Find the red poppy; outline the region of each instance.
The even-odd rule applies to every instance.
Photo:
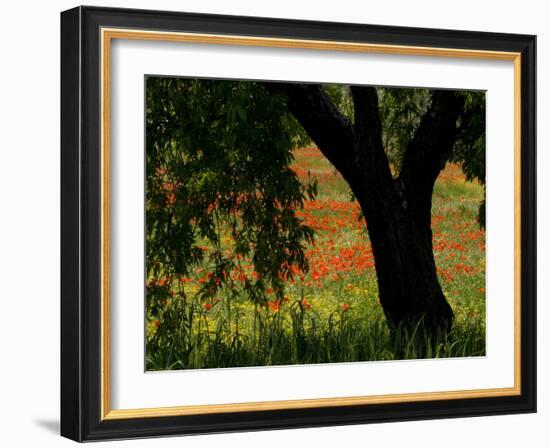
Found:
[[[269,309],[274,312],[278,312],[280,307],[280,300],[277,300],[273,301],[268,301],[267,304]]]

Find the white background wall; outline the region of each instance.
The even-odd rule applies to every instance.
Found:
[[[4,446],[68,446],[71,442],[58,436],[59,388],[59,12],[79,3],[58,0],[46,2],[4,2],[1,9],[0,70],[0,198],[2,205],[0,224],[0,442]],[[550,271],[546,262],[550,247],[550,237],[543,230],[549,223],[550,206],[548,202],[550,158],[545,152],[548,141],[545,125],[550,119],[550,91],[544,83],[549,74],[550,11],[545,1],[406,1],[387,0],[374,2],[343,0],[322,3],[318,0],[280,0],[269,2],[246,0],[202,0],[112,1],[86,2],[97,5],[319,20],[538,34],[538,69],[539,323],[539,413],[535,415],[491,417],[278,431],[117,442],[105,446],[174,446],[184,444],[190,447],[222,446],[227,447],[290,446],[407,446],[438,447],[517,446],[544,447],[550,445],[550,394],[545,377],[548,373],[548,351],[544,349],[550,342],[550,332],[543,329],[542,323],[550,320],[550,307],[542,303],[548,294]]]

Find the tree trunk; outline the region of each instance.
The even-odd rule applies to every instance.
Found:
[[[432,96],[432,100],[405,152],[404,162],[398,179],[393,178],[382,142],[382,130],[376,88],[352,85],[355,120],[354,125],[337,110],[320,86],[281,83],[270,85],[269,90],[287,95],[289,109],[315,142],[321,151],[343,176],[350,186],[362,209],[366,221],[375,261],[380,301],[389,324],[395,330],[415,331],[419,326],[437,339],[444,337],[451,329],[453,312],[444,295],[437,276],[432,244],[431,209],[433,188],[436,178],[450,156],[456,137],[456,122],[463,105],[462,100],[451,91],[437,91]]]
[[[431,228],[422,227],[411,218],[405,209],[398,207],[385,207],[363,199],[359,201],[367,222],[368,231],[375,261],[380,301],[389,324],[395,329],[402,328],[410,332],[420,326],[434,336],[443,336],[450,330],[454,314],[443,293],[437,276],[431,238]]]
[[[454,144],[459,105],[453,93],[445,93],[442,99],[439,94],[434,95],[431,106],[424,116],[414,137],[407,148],[401,174],[406,173],[407,177],[393,178],[382,142],[382,129],[376,89],[367,87],[352,87],[355,113],[355,140],[356,164],[360,169],[347,179],[361,207],[366,220],[376,267],[380,301],[388,321],[393,329],[403,329],[410,333],[418,329],[426,331],[437,338],[445,336],[451,328],[453,317],[452,309],[446,300],[438,280],[433,250],[431,224],[431,212],[433,185]],[[412,166],[411,159],[419,166]]]

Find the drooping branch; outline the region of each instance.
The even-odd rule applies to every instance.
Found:
[[[329,97],[322,89],[321,85],[289,83],[270,83],[265,85],[266,89],[273,93],[286,94],[289,110],[303,127],[325,156],[347,180],[354,170],[354,162],[355,140],[353,125],[347,118],[340,113]]]

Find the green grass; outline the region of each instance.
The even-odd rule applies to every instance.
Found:
[[[199,272],[184,281],[172,281],[170,294],[161,310],[147,310],[147,330],[146,353],[148,370],[180,369],[384,360],[447,357],[482,356],[485,352],[485,235],[476,222],[477,210],[483,195],[483,187],[466,181],[457,166],[448,166],[441,175],[434,189],[432,220],[434,247],[439,278],[446,296],[455,314],[453,329],[445,341],[431,341],[420,325],[413,334],[389,331],[379,302],[374,263],[364,223],[347,185],[326,159],[315,149],[296,150],[294,169],[301,178],[309,173],[318,179],[319,189],[317,199],[307,203],[301,215],[305,222],[316,229],[316,242],[306,250],[310,263],[310,272],[302,278],[287,282],[285,300],[277,302],[274,296],[266,296],[266,306],[256,306],[227,288],[215,299],[204,303],[196,295],[203,272]]]

